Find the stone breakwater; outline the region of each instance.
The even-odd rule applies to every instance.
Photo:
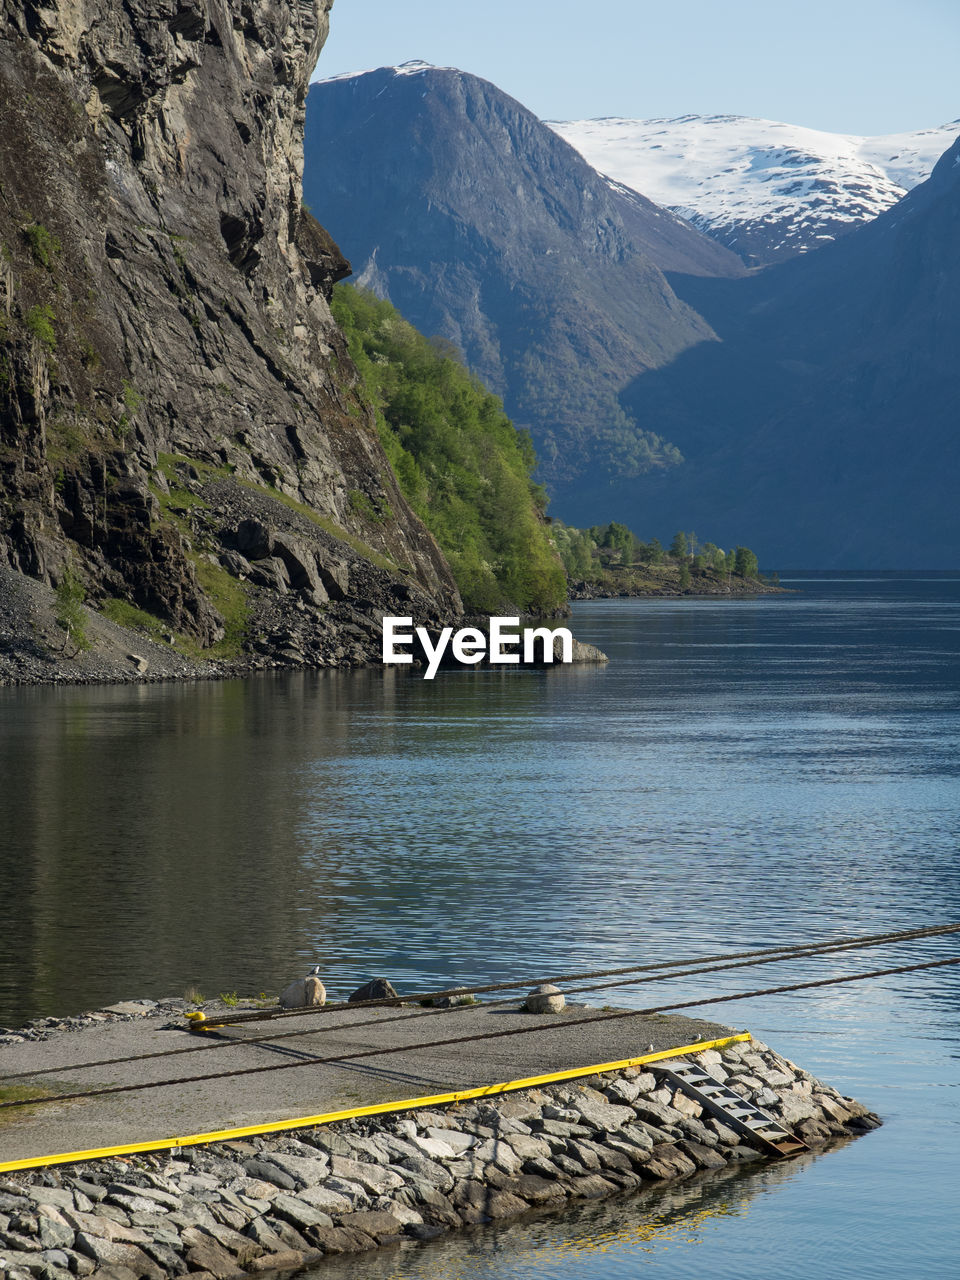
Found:
[[[0,1175],[0,1272],[10,1280],[58,1280],[91,1275],[117,1280],[185,1275],[216,1280],[302,1267],[330,1255],[367,1251],[383,1245],[411,1245],[451,1229],[560,1208],[571,1200],[601,1198],[763,1157],[736,1133],[658,1077],[657,1066],[639,1067],[432,1110],[418,1110],[161,1153]],[[755,1040],[689,1056],[742,1097],[764,1108],[812,1147],[878,1127],[878,1117]]]

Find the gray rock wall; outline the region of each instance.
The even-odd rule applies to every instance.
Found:
[[[315,529],[322,568],[360,560],[385,576],[372,594],[361,572],[348,588],[353,611],[369,621],[382,611],[397,611],[410,590],[423,621],[460,614],[459,597],[443,557],[396,487],[328,301],[332,284],[350,270],[336,246],[301,204],[302,138],[307,81],[327,31],[329,0],[0,0],[0,565],[54,585],[72,561],[95,601],[114,595],[151,612],[204,647],[221,640],[230,623],[215,582],[242,575],[216,561],[230,539],[233,510],[251,493],[274,529],[282,527],[282,498],[304,504],[324,523]],[[204,477],[232,490],[199,501],[180,485],[169,488],[171,457],[205,465]],[[294,602],[265,582],[244,585],[278,603],[262,631],[265,645],[279,652]],[[357,622],[344,612],[323,652],[331,651]],[[320,619],[320,602],[291,594]]]
[[[389,1243],[415,1243],[463,1225],[480,1224],[691,1177],[763,1156],[686,1096],[659,1082],[654,1065],[432,1110],[421,1110],[130,1159],[101,1161],[0,1177],[0,1264],[9,1280],[65,1280],[74,1274],[149,1277],[203,1273],[221,1279],[307,1264],[329,1254],[361,1252]],[[695,1060],[739,1094],[769,1111],[813,1148],[876,1127],[880,1121],[862,1106],[755,1041],[695,1055]]]

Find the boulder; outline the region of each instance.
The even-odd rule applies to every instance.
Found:
[[[524,1007],[528,1012],[540,1014],[559,1014],[565,1006],[565,997],[556,986],[549,984],[541,984],[533,989],[527,996]]]
[[[248,560],[256,560],[266,558],[272,554],[272,537],[270,529],[260,521],[251,517],[241,521],[234,537],[236,549],[245,555]]]
[[[273,551],[283,562],[289,575],[291,586],[295,589],[309,594],[315,603],[327,602],[329,597],[319,575],[316,550],[300,539],[288,533],[275,535],[273,542]]]
[[[392,999],[399,998],[396,990],[390,982],[385,977],[378,977],[371,980],[353,992],[348,998],[348,1002],[359,1002],[371,1000]]]
[[[296,980],[288,985],[281,993],[279,998],[280,1006],[286,1009],[323,1006],[326,1001],[326,991],[319,979],[312,975],[310,977]]]

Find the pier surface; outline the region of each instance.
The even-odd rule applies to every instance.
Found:
[[[638,1016],[570,1026],[578,1018],[600,1014],[599,1010],[571,1004],[561,1015],[530,1015],[517,1006],[486,1008],[482,1004],[419,1017],[421,1008],[358,1010],[342,1009],[222,1028],[215,1037],[189,1035],[183,1018],[147,1016],[131,1021],[97,1023],[80,1031],[55,1031],[48,1039],[0,1046],[0,1087],[37,1085],[37,1092],[61,1093],[273,1066],[281,1069],[40,1105],[25,1113],[18,1108],[0,1109],[0,1162],[142,1142],[160,1142],[175,1137],[271,1123],[477,1087],[632,1058],[730,1034],[730,1027],[682,1016]],[[177,1056],[78,1070],[76,1063],[228,1042],[230,1046]],[[361,1053],[373,1049],[393,1050],[380,1056],[332,1064],[317,1064],[306,1059]],[[426,1043],[521,1029],[531,1033],[430,1047]],[[53,1073],[33,1078],[19,1074],[52,1068]],[[306,1032],[294,1038],[279,1038],[294,1030]],[[253,1045],[249,1040],[266,1036],[273,1038]],[[374,1023],[351,1029],[359,1021]]]

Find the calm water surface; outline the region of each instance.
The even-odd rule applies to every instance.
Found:
[[[329,673],[210,685],[80,690],[0,690],[0,1023],[80,1010],[134,995],[272,991],[317,961],[334,996],[379,972],[402,984],[466,981],[597,967],[960,920],[960,576],[799,575],[787,581],[799,594],[739,601],[608,601],[577,606],[575,631],[610,654],[609,667],[541,672],[443,672],[431,683],[404,672]],[[647,1269],[664,1277],[725,1276],[956,1277],[956,1155],[960,1123],[960,973],[950,969],[704,1009],[732,1026],[745,1027],[883,1114],[884,1129],[826,1155],[499,1229],[462,1234],[413,1252],[323,1268],[328,1277],[622,1277]],[[597,997],[640,1006],[956,954],[956,942],[938,941],[714,976],[700,985],[674,980]]]

